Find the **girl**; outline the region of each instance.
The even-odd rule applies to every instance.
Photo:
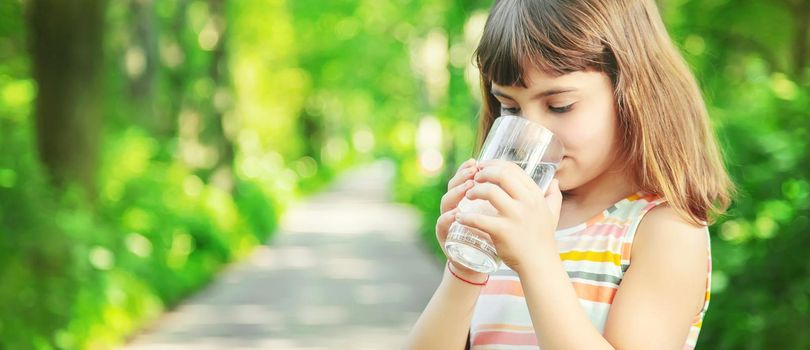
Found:
[[[488,349],[693,349],[709,302],[711,258],[707,224],[728,207],[732,187],[707,118],[707,112],[695,80],[669,38],[653,0],[499,0],[493,5],[475,56],[481,75],[483,99],[477,150],[496,117],[509,113],[540,123],[560,137],[567,152],[546,194],[516,165],[505,161],[465,162],[449,182],[435,230],[441,247],[453,220],[489,233],[503,262],[491,277],[448,262],[443,279],[408,338],[408,349]],[[458,215],[456,207],[462,197],[488,200],[498,211],[498,215]]]

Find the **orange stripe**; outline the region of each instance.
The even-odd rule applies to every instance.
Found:
[[[611,304],[617,290],[615,287],[591,285],[579,282],[571,282],[574,288],[578,298],[590,301]],[[508,295],[520,297],[525,297],[522,287],[519,281],[513,280],[490,280],[486,287],[481,292],[482,295]]]
[[[646,201],[648,202],[652,202],[657,200],[661,198],[657,195],[652,193],[646,192],[643,195],[638,197],[638,198],[642,198]]]
[[[631,248],[632,243],[626,242],[622,244],[622,246],[621,255],[623,260],[630,260]]]
[[[589,226],[593,225],[593,224],[602,220],[605,218],[604,212],[603,212],[598,215],[594,217],[586,222],[586,225]]]
[[[496,280],[490,279],[486,286],[482,290],[481,294],[488,295],[509,295],[521,297],[524,297],[524,293],[521,285],[519,281],[515,280]]]
[[[582,299],[594,302],[598,302],[608,304],[612,304],[613,299],[617,291],[616,287],[598,286],[577,282],[572,282],[574,288],[578,297]]]
[[[537,346],[538,344],[536,336],[534,333],[517,333],[492,331],[488,332],[477,332],[472,346],[493,344],[516,345],[530,345]]]

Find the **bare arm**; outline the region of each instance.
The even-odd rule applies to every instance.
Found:
[[[707,240],[704,227],[691,226],[680,219],[674,209],[665,205],[651,210],[642,221],[637,231],[631,264],[614,299],[602,337],[590,322],[578,304],[576,295],[558,258],[546,257],[521,276],[531,316],[543,349],[681,349],[684,345],[691,322],[702,306],[707,275]]]
[[[433,349],[444,350],[464,350],[473,311],[482,287],[467,283],[455,277],[449,272],[448,268],[466,280],[474,282],[483,282],[488,277],[484,274],[475,272],[458,265],[451,263],[445,271],[441,282],[428,304],[411,331],[406,342],[405,349],[429,350]],[[471,179],[477,171],[474,160],[471,159],[464,163],[453,178],[449,181],[447,193],[442,197],[440,209],[442,215],[437,219],[436,230],[437,240],[444,251],[444,243],[450,225],[455,221],[456,207],[472,184]]]
[[[429,350],[433,349],[450,350],[463,350],[465,345],[475,304],[481,291],[482,287],[469,284],[458,279],[445,269],[444,275],[440,284],[410,333],[406,343],[405,349]],[[453,271],[468,280],[480,282],[483,275],[464,271],[452,265]]]

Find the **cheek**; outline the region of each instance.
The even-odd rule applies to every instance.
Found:
[[[614,147],[616,131],[615,124],[615,117],[609,115],[594,117],[593,113],[588,114],[582,113],[569,121],[565,127],[558,131],[558,135],[564,144],[566,151],[566,155],[576,158],[582,157],[591,158],[587,155],[594,154],[607,154],[612,153]]]
[[[565,126],[556,130],[565,147],[565,155],[570,158],[563,161],[561,168],[563,173],[574,173],[584,176],[603,167],[606,163],[610,163],[613,156],[617,153],[616,130],[616,119],[615,114],[607,113],[603,110],[599,111],[582,111],[568,120]],[[565,170],[567,167],[571,172]]]

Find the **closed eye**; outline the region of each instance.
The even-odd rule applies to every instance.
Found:
[[[558,107],[549,106],[549,110],[554,113],[561,114],[565,113],[571,110],[574,104],[575,103],[573,103],[566,106]]]
[[[568,105],[559,107],[549,106],[549,111],[556,114],[563,114],[570,111],[573,107],[574,103]],[[501,115],[517,115],[521,112],[519,107],[507,107],[501,106],[500,111],[501,109]]]

